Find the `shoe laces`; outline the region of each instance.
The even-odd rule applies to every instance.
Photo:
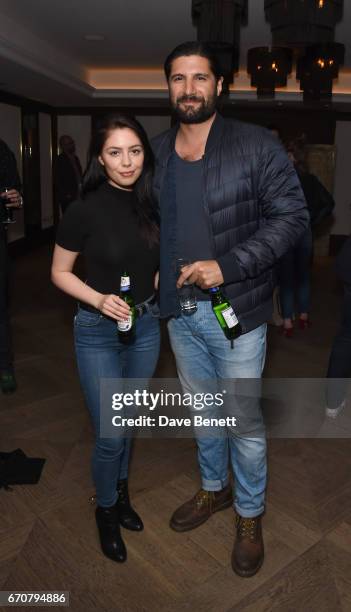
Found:
[[[211,497],[211,492],[200,489],[196,495],[195,494],[195,498],[196,504],[198,509],[205,505],[210,505]]]
[[[236,520],[238,532],[238,537],[243,538],[248,537],[253,542],[256,538],[256,534],[258,523],[257,518],[246,518],[237,516]]]

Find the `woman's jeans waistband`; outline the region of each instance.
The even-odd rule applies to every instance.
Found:
[[[155,294],[154,294],[142,302],[135,305],[137,316],[140,317],[149,312],[154,316],[158,316],[159,314],[158,307]],[[108,317],[99,311],[99,310],[92,306],[83,302],[78,302],[78,307],[86,311],[98,314],[109,319],[111,317]]]

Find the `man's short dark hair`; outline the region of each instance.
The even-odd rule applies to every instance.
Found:
[[[168,82],[169,79],[173,61],[179,57],[195,55],[206,58],[208,60],[211,70],[217,81],[223,76],[221,70],[218,60],[209,43],[197,41],[190,41],[181,44],[174,48],[167,57],[164,64],[164,71]]]

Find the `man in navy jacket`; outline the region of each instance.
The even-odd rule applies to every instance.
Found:
[[[254,378],[252,385],[261,377],[266,351],[266,322],[272,313],[273,265],[295,242],[307,226],[308,214],[299,182],[293,167],[280,143],[264,128],[224,119],[216,111],[216,101],[221,92],[223,80],[215,59],[204,43],[190,42],[178,46],[166,59],[165,70],[172,108],[179,120],[176,126],[153,140],[156,163],[154,190],[160,206],[161,228],[160,301],[161,316],[167,318],[171,344],[176,358],[178,374],[184,390],[194,393],[203,391],[210,381]],[[264,554],[261,527],[266,485],[266,442],[263,434],[244,435],[229,427],[227,432],[206,436],[197,431],[198,457],[203,487],[194,496],[174,512],[169,525],[176,531],[191,530],[206,521],[214,512],[224,509],[233,503],[228,474],[229,458],[235,477],[235,499],[237,534],[232,556],[232,569],[241,576],[253,576],[262,565]],[[220,286],[233,308],[242,328],[242,335],[234,341],[234,349],[224,335],[213,313],[208,288]],[[185,282],[195,283],[197,310],[192,316],[183,316],[176,290]],[[180,257],[192,261],[177,279],[175,260]],[[207,407],[202,415],[215,416],[215,407]]]

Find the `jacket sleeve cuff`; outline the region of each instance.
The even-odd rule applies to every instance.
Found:
[[[232,283],[237,282],[243,279],[239,265],[239,264],[234,254],[229,253],[216,259],[218,264],[221,269],[224,280],[224,284]]]

